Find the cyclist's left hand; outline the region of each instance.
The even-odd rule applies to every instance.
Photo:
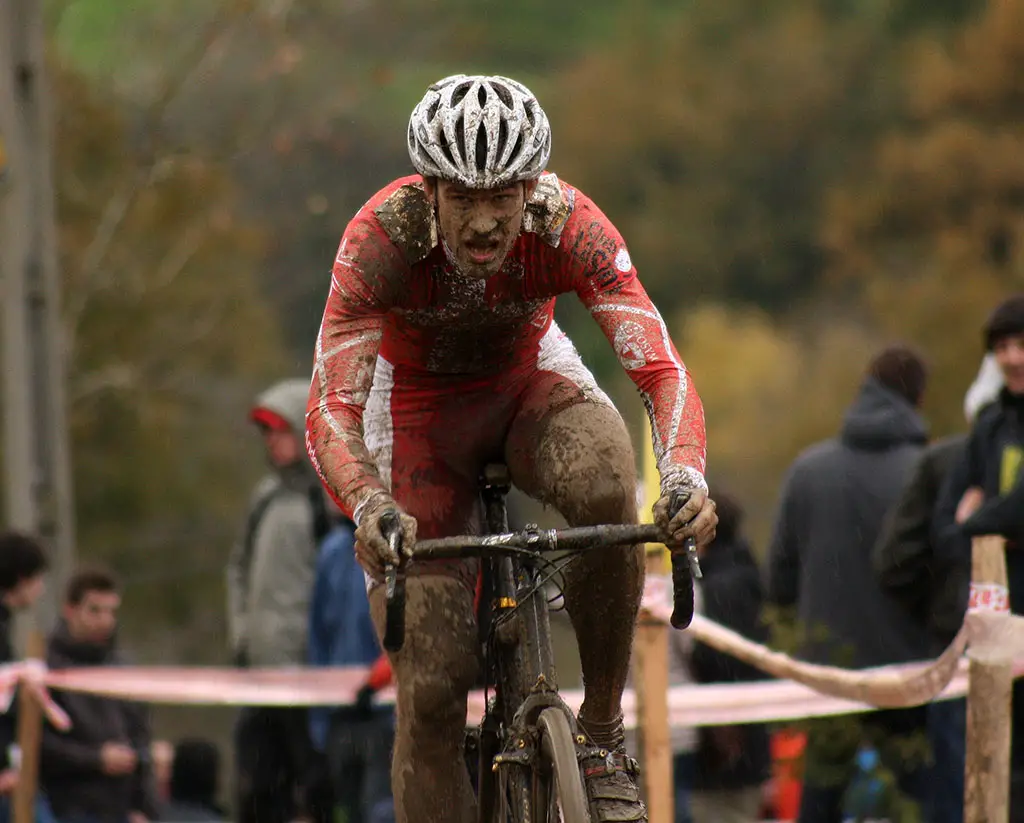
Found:
[[[670,518],[670,495],[664,495],[656,503],[653,510],[655,524],[669,537],[666,543],[672,550],[681,549],[686,538],[694,537],[698,549],[704,548],[714,540],[718,520],[715,504],[702,489],[692,489],[687,503],[675,516]]]

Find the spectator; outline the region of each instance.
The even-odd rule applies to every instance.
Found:
[[[278,382],[259,397],[249,416],[262,432],[271,471],[255,488],[242,539],[233,552],[228,565],[229,624],[233,653],[238,666],[297,666],[306,664],[309,613],[318,543],[327,529],[321,486],[307,457],[302,440],[309,380],[296,379]],[[315,754],[309,739],[307,710],[296,707],[260,707],[242,709],[236,727],[237,806],[239,823],[284,823],[300,812],[329,821],[329,811],[314,803],[314,791],[307,778],[317,773]]]
[[[984,342],[1000,369],[1005,384],[997,400],[979,413],[964,450],[946,478],[934,513],[933,532],[937,552],[950,562],[970,567],[970,534],[989,530],[1009,534],[1015,539],[1008,545],[1012,549],[1020,539],[1022,507],[1015,500],[1021,491],[1022,456],[1024,452],[1024,293],[1008,298],[994,310],[984,327]],[[1024,816],[1024,681],[1016,680],[1013,690],[1013,726],[1010,815],[1012,820]],[[1006,557],[1011,610],[1019,615],[1024,609],[1024,558],[1019,550],[1009,550]]]
[[[175,748],[171,768],[169,800],[161,815],[163,823],[218,823],[226,818],[216,801],[220,768],[220,755],[215,745],[207,740],[186,739],[179,742]]]
[[[354,548],[354,526],[330,501],[328,508],[334,516],[333,527],[322,544],[318,558],[310,618],[310,664],[316,666],[369,666],[369,674],[353,705],[310,711],[311,731],[315,747],[326,753],[335,804],[340,808],[347,823],[368,823],[393,817],[390,781],[391,755],[394,733],[394,712],[392,706],[374,705],[374,694],[391,681],[391,669],[386,656],[382,653],[371,617],[364,573],[356,559]]]
[[[909,471],[926,442],[926,427],[918,411],[925,389],[928,371],[920,355],[905,347],[893,345],[873,358],[858,395],[846,415],[839,437],[810,447],[796,459],[785,480],[769,554],[769,601],[783,607],[795,606],[799,623],[808,633],[799,653],[811,662],[863,668],[921,659],[929,654],[928,634],[883,592],[872,571],[871,555],[885,515],[898,498]],[[915,736],[925,746],[925,708],[912,709],[876,712],[865,717],[862,729],[854,718],[819,724],[808,732],[808,763],[800,814],[800,823],[839,823],[841,798],[854,769],[856,753],[863,737],[881,750],[883,762],[895,775],[902,791],[920,803],[927,791],[926,752],[919,758],[908,756],[906,736]]]
[[[761,723],[748,725],[705,727],[700,729],[691,807],[694,823],[753,823],[759,820],[764,785],[770,776],[771,762],[767,730]],[[747,542],[740,533],[743,512],[737,501],[721,489],[713,489],[712,498],[716,501],[719,520],[716,539],[699,555],[704,577],[701,582],[703,613],[709,618],[757,642],[766,641],[766,630],[760,619],[763,602],[763,591],[758,568]],[[698,642],[691,659],[695,681],[702,684],[764,680],[763,672]]]
[[[43,548],[35,538],[25,534],[9,531],[0,533],[0,665],[16,660],[11,636],[14,613],[31,609],[44,592],[44,577],[48,564]],[[6,714],[0,715],[0,823],[9,823],[11,816],[11,797],[18,783],[18,768],[13,756],[17,741],[15,712],[16,702],[12,702],[12,706]],[[39,795],[36,805],[36,823],[50,823],[53,818],[45,797]]]
[[[914,468],[898,502],[887,517],[873,556],[874,569],[883,588],[901,603],[909,615],[929,631],[932,641],[932,654],[937,655],[949,645],[961,627],[967,602],[970,568],[964,558],[949,558],[938,553],[931,532],[931,524],[941,488],[953,465],[964,452],[968,438],[965,433],[941,439],[928,447]],[[933,758],[930,821],[934,823],[961,823],[963,815],[965,754],[966,700],[962,699],[932,702],[928,707],[928,729]],[[972,424],[980,410],[996,399],[1003,383],[1001,373],[992,357],[988,354],[966,397],[964,407],[968,425]]]
[[[157,805],[149,761],[150,732],[144,707],[126,701],[73,692],[57,691],[53,696],[71,718],[72,726],[67,733],[44,727],[40,765],[41,781],[60,823],[140,823],[157,818]],[[116,579],[107,571],[96,568],[79,570],[68,583],[60,620],[48,643],[47,664],[52,669],[120,665],[115,640],[118,610],[121,600]]]

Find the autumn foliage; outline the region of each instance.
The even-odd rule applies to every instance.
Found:
[[[206,616],[220,620],[219,573],[261,455],[243,420],[247,399],[265,380],[307,370],[335,246],[348,218],[382,183],[408,169],[404,148],[405,117],[427,82],[456,71],[497,71],[535,86],[554,124],[553,169],[594,197],[624,232],[644,282],[666,317],[707,405],[711,476],[733,487],[749,505],[756,541],[763,546],[781,474],[802,446],[834,432],[873,349],[896,338],[921,345],[935,369],[926,409],[936,435],[962,428],[961,398],[981,358],[979,324],[996,299],[1021,285],[1024,218],[1024,0],[867,3],[841,0],[723,0],[713,3],[602,0],[580,6],[543,3],[402,2],[400,15],[371,3],[196,2],[141,4],[72,0],[54,20],[62,254],[70,335],[76,474],[83,553],[110,556],[162,595],[145,604],[169,623],[184,617],[192,585],[210,594]],[[641,407],[593,323],[568,300],[558,314],[633,424]],[[179,579],[180,592],[158,582]]]

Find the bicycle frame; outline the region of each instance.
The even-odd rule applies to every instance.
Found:
[[[507,742],[514,739],[525,743],[528,728],[544,708],[555,706],[563,708],[574,727],[576,723],[571,712],[558,696],[551,641],[547,599],[539,588],[540,574],[536,564],[521,561],[506,554],[483,559],[484,591],[491,594],[491,613],[486,647],[494,652],[495,695],[488,705],[480,727],[478,807],[480,823],[492,823],[498,796],[495,770],[504,758],[515,758],[517,750],[505,751]],[[486,472],[481,492],[486,530],[491,535],[507,533],[508,529],[506,499],[510,486],[507,474],[494,469]],[[527,756],[525,746],[520,751]]]
[[[512,653],[504,656],[499,682],[506,692],[505,698],[515,707],[520,706],[537,683],[548,683],[553,689],[557,683],[550,641],[550,626],[547,602],[541,591],[537,590],[540,580],[537,565],[506,555],[484,561],[486,574],[491,574],[491,588],[494,594],[491,626],[497,626],[504,615],[516,612],[514,619],[521,621],[522,629],[518,642],[508,646]],[[509,487],[507,480],[494,482],[494,478],[487,478],[482,489],[486,525],[490,534],[500,534],[508,530],[505,500]],[[506,714],[505,721],[511,721],[512,715]]]

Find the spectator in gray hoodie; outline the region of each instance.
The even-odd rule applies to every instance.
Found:
[[[894,345],[879,353],[871,362],[858,395],[847,412],[839,437],[810,447],[796,459],[785,480],[769,553],[768,601],[782,607],[795,607],[799,625],[808,632],[799,654],[811,662],[862,668],[924,659],[931,647],[927,631],[913,620],[883,591],[873,573],[871,555],[885,516],[898,499],[911,468],[920,455],[928,436],[919,410],[927,380],[927,366],[915,350]],[[808,739],[808,763],[820,768],[806,773],[799,823],[839,823],[842,793],[852,774],[855,753],[863,735],[881,749],[883,761],[892,769],[904,794],[921,803],[927,791],[926,751],[916,760],[899,752],[908,738],[927,746],[925,709],[914,709],[871,713],[859,729],[856,721],[845,717],[841,726],[826,722],[811,728]]]
[[[232,652],[238,666],[264,667],[306,665],[308,641],[308,618],[319,542],[329,527],[320,484],[302,444],[309,379],[290,379],[272,386],[258,398],[249,416],[262,433],[271,469],[254,491],[242,538],[232,552],[228,568],[228,607]],[[318,803],[311,776],[323,773],[308,734],[307,711],[294,707],[262,707],[242,710],[236,727],[237,805],[239,823],[285,823],[298,814],[329,818],[329,802]]]

